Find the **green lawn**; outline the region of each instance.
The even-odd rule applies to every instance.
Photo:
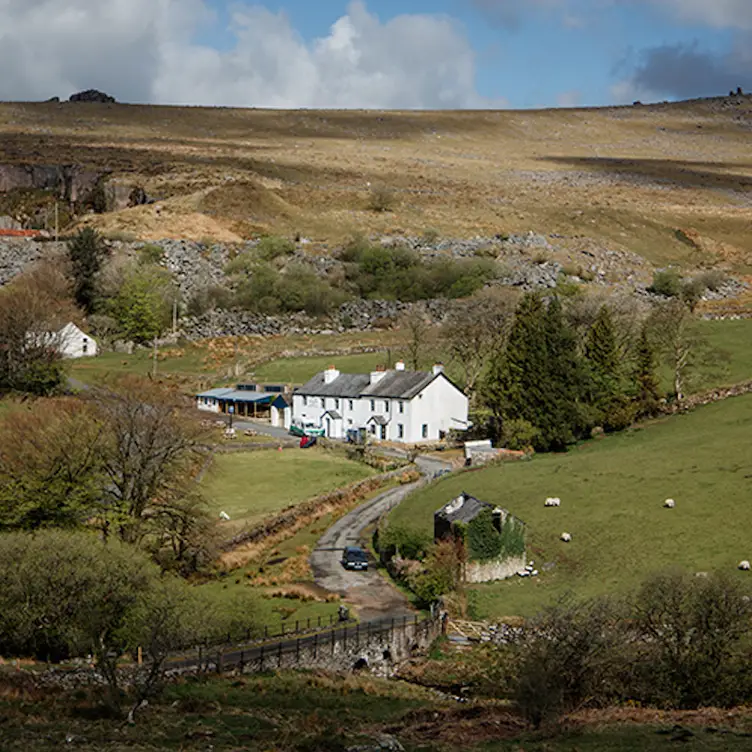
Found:
[[[541,455],[530,460],[462,473],[425,488],[402,503],[390,516],[392,523],[432,532],[432,514],[462,491],[510,510],[528,524],[528,550],[542,574],[538,579],[516,579],[474,588],[472,598],[478,617],[529,615],[568,592],[583,596],[623,591],[634,586],[651,573],[673,565],[697,572],[720,569],[733,574],[739,560],[752,558],[752,542],[748,534],[752,526],[752,395],[731,399],[621,434],[586,443],[565,454]],[[560,508],[544,508],[544,499],[556,495],[563,500]],[[676,509],[664,509],[662,503],[668,497],[676,499]],[[565,531],[572,534],[572,543],[564,544],[558,538]]]
[[[288,449],[283,451],[265,450],[216,455],[208,472],[202,482],[202,490],[216,512],[225,511],[233,522],[254,523],[287,507],[368,477],[375,473],[371,468],[318,448],[308,450]]]
[[[103,353],[94,358],[82,358],[72,362],[70,368],[70,376],[87,384],[91,384],[106,375],[131,373],[146,375],[152,373],[153,365],[153,356],[151,350],[139,349],[131,355],[120,353]],[[206,355],[206,349],[191,346],[180,348],[166,348],[158,359],[157,366],[157,375],[180,375],[189,378],[207,378],[207,373],[203,362]]]
[[[696,388],[700,391],[718,386],[728,386],[752,379],[752,319],[743,319],[735,321],[702,321],[698,323],[699,331],[708,341],[710,345],[728,355],[729,359],[719,374],[714,374],[709,378],[701,379]]]
[[[349,355],[314,357],[283,358],[267,362],[255,370],[255,378],[259,381],[300,384],[304,383],[317,373],[324,370],[330,365],[335,365],[342,373],[363,373],[372,371],[379,365],[386,365],[388,356],[385,352]],[[393,354],[392,361],[396,360],[397,356]]]

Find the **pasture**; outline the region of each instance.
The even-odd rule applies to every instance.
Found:
[[[253,524],[290,506],[369,477],[375,472],[365,465],[317,448],[305,450],[297,449],[245,451],[215,455],[211,466],[200,484],[213,512],[225,511],[231,518],[229,525]]]
[[[542,573],[537,579],[514,579],[472,588],[471,601],[476,617],[528,616],[565,595],[589,596],[623,592],[639,584],[648,574],[675,566],[692,571],[722,570],[735,575],[738,561],[752,558],[750,492],[752,488],[752,395],[728,400],[577,446],[566,454],[539,455],[529,460],[461,473],[427,487],[405,500],[390,516],[390,523],[433,534],[433,512],[463,491],[509,510],[528,524],[528,553]],[[563,501],[560,508],[544,508],[544,499],[556,495]],[[663,502],[668,497],[676,499],[676,509],[663,509]],[[562,532],[572,533],[571,544],[558,540]]]

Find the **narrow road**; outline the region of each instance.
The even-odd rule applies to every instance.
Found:
[[[340,594],[348,604],[356,608],[361,621],[401,618],[414,613],[406,597],[375,570],[374,562],[370,562],[371,568],[366,572],[346,570],[341,563],[342,552],[345,546],[360,546],[364,530],[378,521],[380,517],[398,505],[408,495],[422,485],[422,480],[414,483],[382,493],[349,513],[336,522],[320,539],[311,556],[310,561],[316,583],[327,590]],[[416,462],[424,475],[430,478],[437,472],[448,469],[446,464],[431,458],[419,457]]]
[[[240,431],[247,430],[253,430],[260,434],[266,435],[278,440],[284,440],[288,441],[296,439],[285,428],[273,426],[267,423],[244,419],[233,419],[233,427]]]

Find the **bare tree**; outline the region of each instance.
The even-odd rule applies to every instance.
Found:
[[[475,392],[486,365],[492,355],[503,347],[510,331],[519,297],[515,290],[501,288],[490,288],[469,299],[455,302],[441,330],[441,334],[451,357],[464,371],[466,391],[471,395]]]
[[[206,437],[206,430],[190,412],[188,401],[175,390],[139,377],[129,376],[96,388],[87,397],[92,403],[96,417],[106,428],[102,451],[102,459],[108,482],[105,489],[106,509],[105,532],[113,523],[120,538],[131,543],[140,542],[148,532],[153,510],[180,503],[193,481]]]
[[[404,315],[400,321],[400,329],[406,330],[408,337],[406,347],[410,367],[414,370],[419,370],[425,359],[426,353],[432,348],[434,336],[434,330],[430,321],[422,311],[415,309],[409,313]]]
[[[79,313],[70,299],[65,297],[66,287],[63,277],[48,265],[42,265],[19,278],[0,291],[0,390],[28,392],[47,395],[59,387],[63,379],[61,356],[62,336],[60,332],[67,322],[79,319]]]

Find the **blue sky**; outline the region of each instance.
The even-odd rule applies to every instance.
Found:
[[[752,0],[5,0],[0,13],[0,99],[47,97],[93,86],[109,90],[122,101],[276,107],[460,108],[505,106],[519,108],[610,104],[724,94],[736,86],[752,87]]]

